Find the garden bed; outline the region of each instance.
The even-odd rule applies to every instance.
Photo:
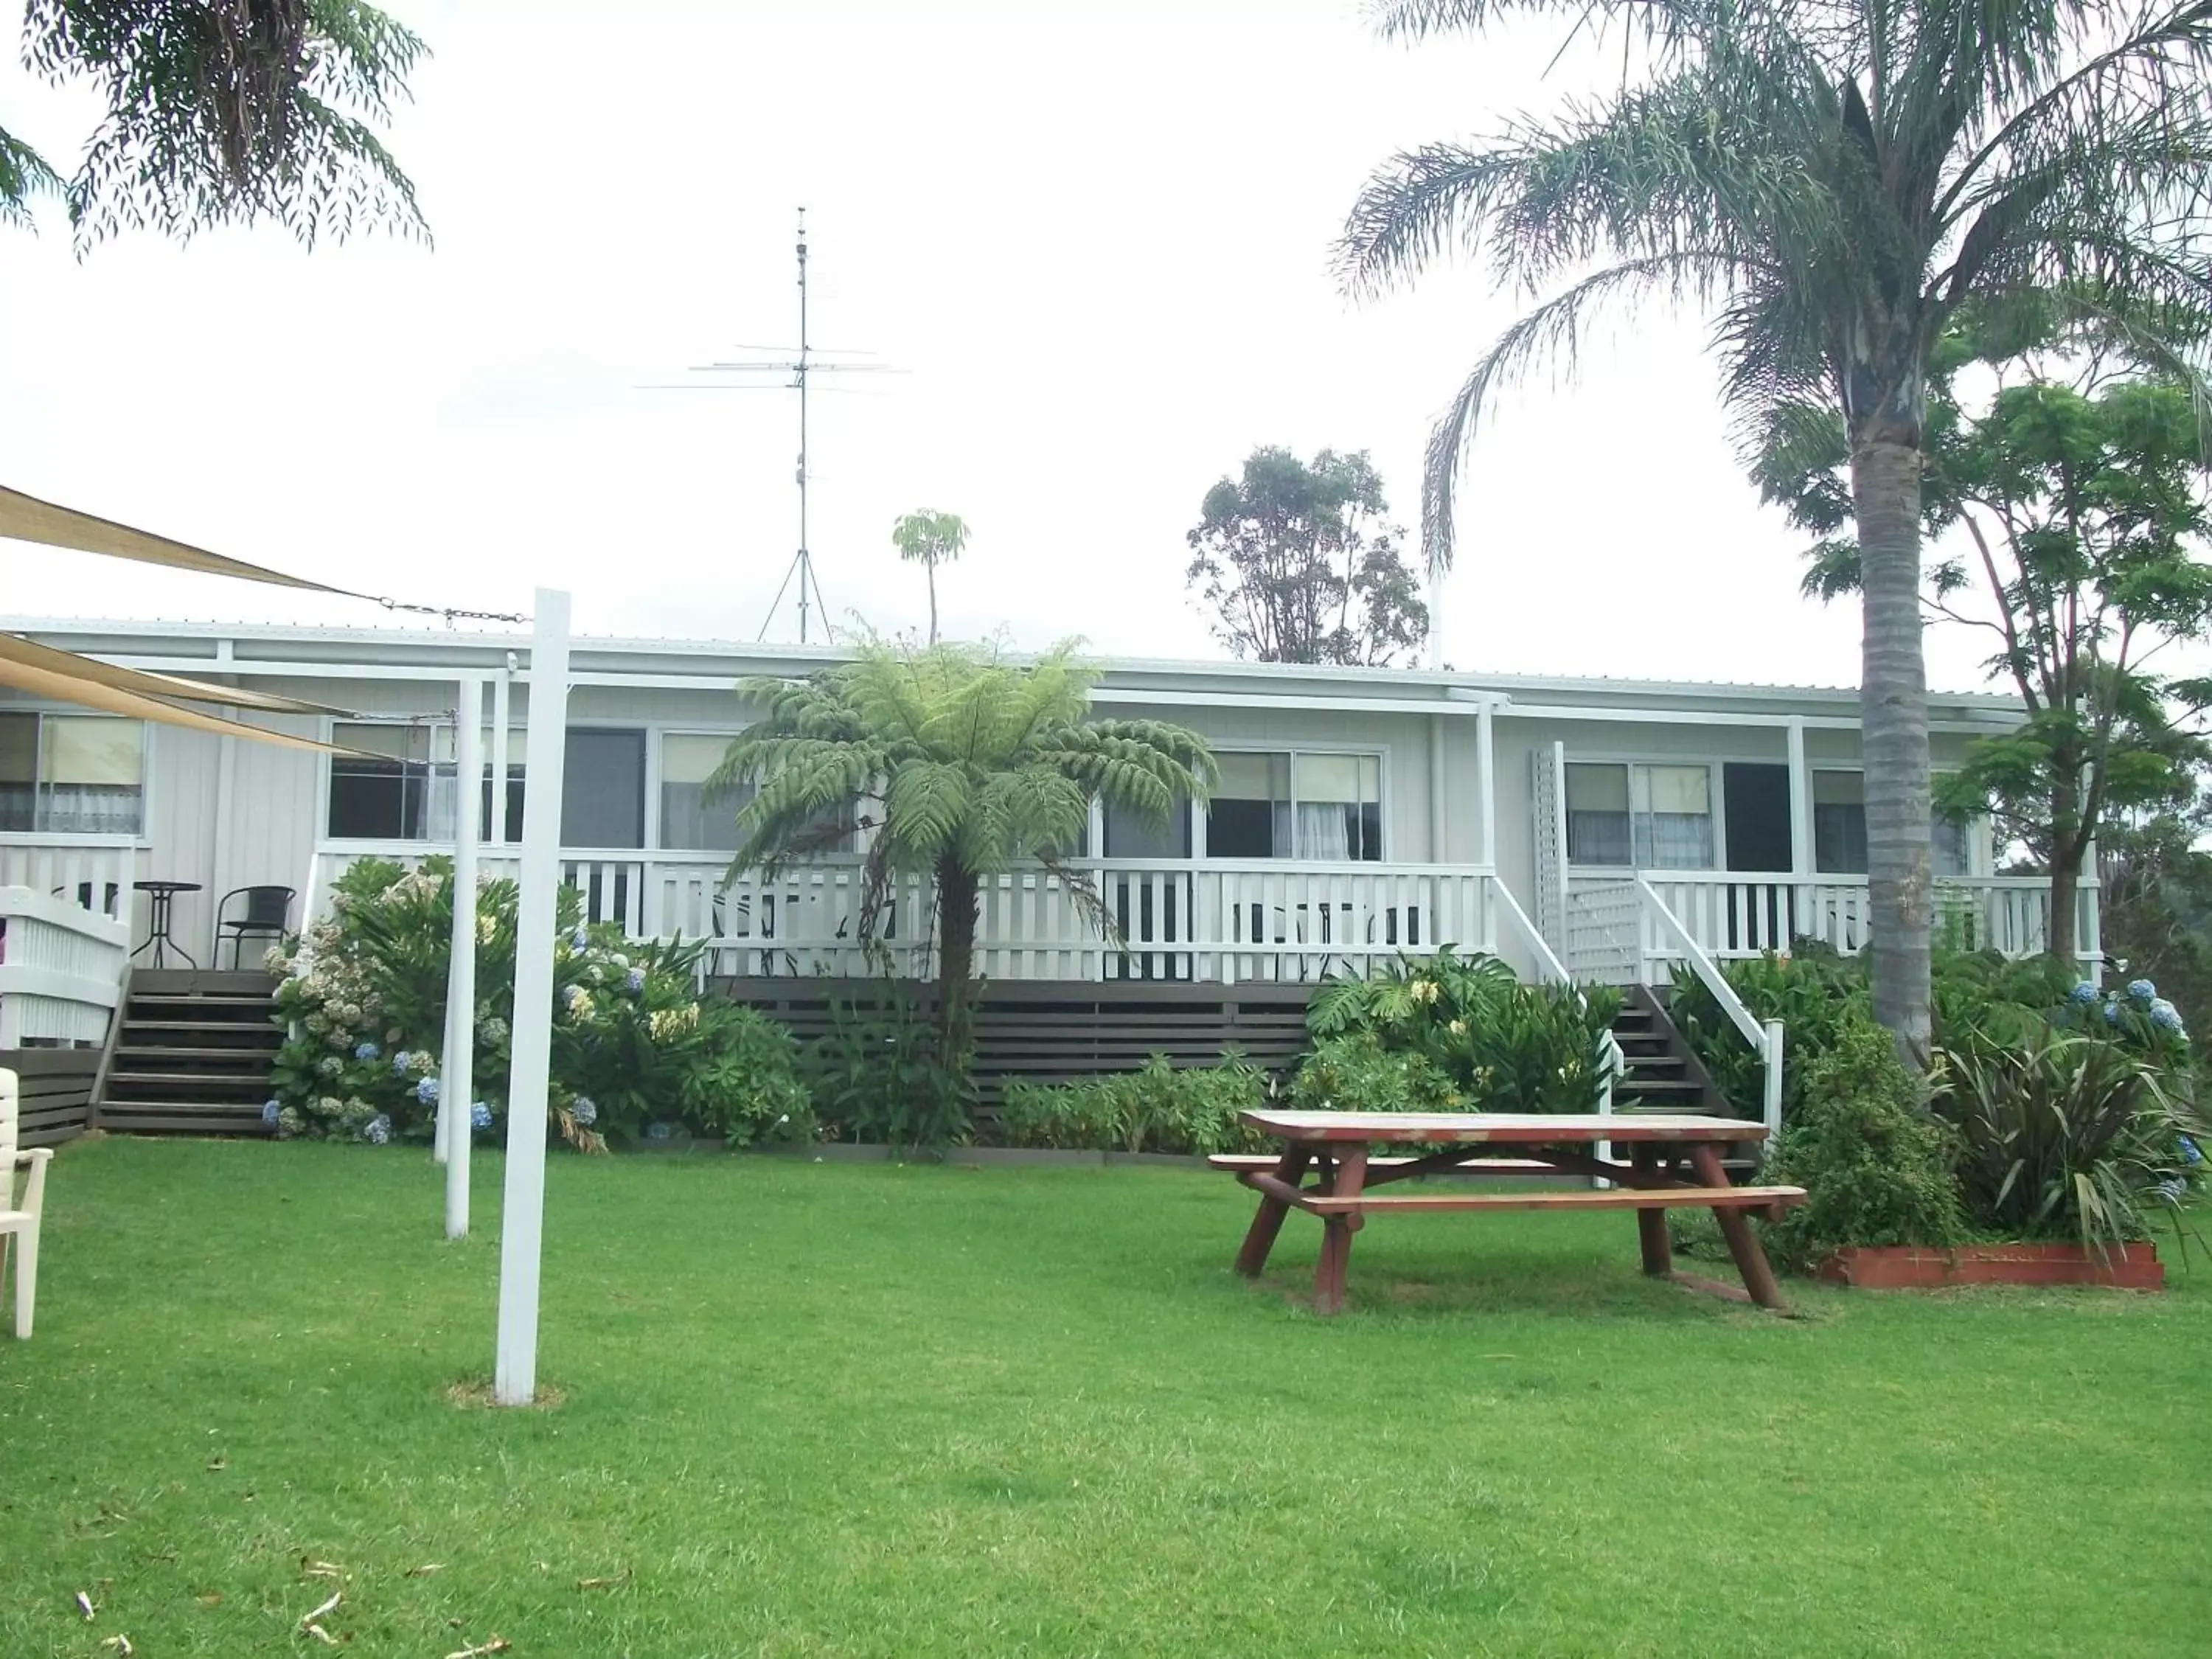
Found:
[[[1928,1290],[1972,1285],[2090,1285],[2141,1291],[2163,1291],[2166,1271],[2152,1243],[2130,1243],[2102,1253],[2071,1243],[2009,1243],[1942,1249],[1913,1246],[1844,1249],[1822,1261],[1817,1277],[1826,1282],[1873,1290]]]

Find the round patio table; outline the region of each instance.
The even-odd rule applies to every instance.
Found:
[[[177,894],[203,890],[202,883],[162,879],[149,879],[133,882],[133,890],[149,894],[150,905],[148,938],[131,953],[133,959],[150,948],[154,952],[149,966],[158,968],[165,965],[167,950],[173,947],[189,965],[197,969],[197,962],[171,935],[171,920],[173,902]]]

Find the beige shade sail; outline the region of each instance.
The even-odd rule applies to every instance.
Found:
[[[368,597],[228,557],[50,502],[0,486],[0,537],[125,559],[353,598]]]
[[[346,710],[236,687],[223,686],[171,675],[131,670],[49,647],[21,636],[0,634],[0,659],[141,695],[251,708],[264,712],[307,715],[343,715]]]
[[[193,710],[76,674],[28,664],[12,656],[0,655],[0,686],[121,715],[226,736],[242,737],[276,745],[318,752],[347,752],[316,740],[269,730]]]

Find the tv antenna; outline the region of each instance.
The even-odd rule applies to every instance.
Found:
[[[735,349],[784,355],[691,365],[691,374],[775,378],[725,381],[697,381],[653,389],[712,391],[797,391],[799,439],[794,474],[798,495],[798,547],[756,639],[763,640],[794,587],[800,644],[809,642],[811,611],[819,608],[824,638],[835,639],[826,600],[823,595],[809,545],[809,399],[812,376],[822,374],[900,372],[885,364],[822,360],[810,343],[807,300],[809,252],[804,207],[797,209],[796,258],[799,325],[797,347],[740,344]],[[866,356],[871,354],[823,348],[833,357]]]

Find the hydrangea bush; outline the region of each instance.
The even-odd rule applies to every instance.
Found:
[[[583,924],[580,895],[561,888],[555,958],[550,1129],[586,1152],[674,1128],[744,1142],[811,1139],[814,1121],[788,1033],[755,1012],[697,993],[697,946],[623,940],[617,927]],[[270,965],[284,975],[276,998],[287,1036],[274,1061],[272,1097],[264,1112],[283,1134],[383,1143],[431,1139],[437,1114],[453,896],[450,860],[430,859],[413,873],[391,860],[362,860],[337,884],[331,914],[291,945],[270,952]],[[503,1136],[512,1057],[511,1027],[518,895],[514,881],[484,882],[477,895],[478,950],[471,1125],[480,1137]]]

